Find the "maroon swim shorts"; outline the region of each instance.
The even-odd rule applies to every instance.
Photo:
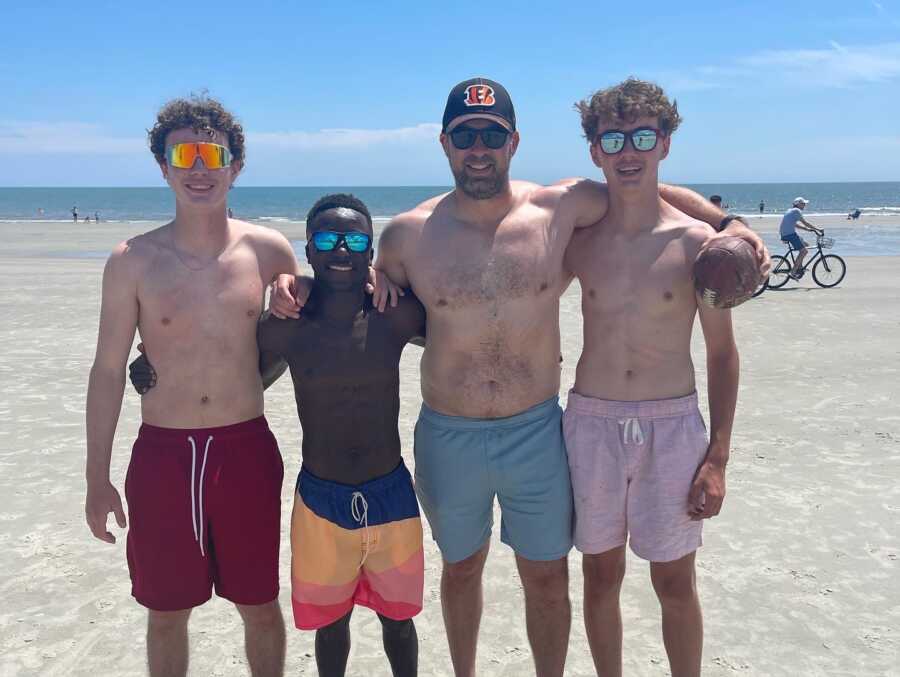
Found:
[[[283,464],[277,444],[263,417],[231,425],[204,429],[171,429],[143,424],[133,448],[125,484],[129,518],[127,553],[133,595],[139,603],[153,610],[167,611],[191,608],[209,600],[214,584],[217,595],[243,605],[264,604],[279,596],[278,572]]]

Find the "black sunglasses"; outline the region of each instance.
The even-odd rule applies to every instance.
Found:
[[[610,155],[619,153],[625,148],[626,140],[630,138],[632,146],[636,151],[649,152],[655,148],[659,138],[663,133],[658,129],[651,127],[641,127],[630,131],[608,130],[598,137],[600,148],[606,154]]]
[[[501,148],[505,145],[510,134],[510,131],[500,126],[493,126],[480,129],[465,126],[461,126],[448,133],[454,147],[460,150],[469,149],[475,144],[476,140],[480,137],[484,146],[489,149],[495,150]]]

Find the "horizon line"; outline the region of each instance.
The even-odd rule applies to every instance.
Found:
[[[422,183],[424,184],[286,184],[253,185],[245,186],[237,185],[232,189],[287,188],[442,188],[452,188],[453,184]],[[880,180],[813,181],[804,180],[786,181],[741,181],[737,182],[725,181],[675,181],[671,183],[675,185],[782,185],[803,184],[816,185],[839,184],[872,183],[882,183],[887,184],[900,183],[900,179],[896,180]],[[26,186],[2,185],[0,190],[41,189],[65,189],[69,190],[96,189],[169,189],[168,185],[100,185],[78,186],[56,185],[30,185]],[[512,180],[529,181],[526,179],[514,179]],[[670,181],[661,181],[661,183],[670,183]],[[533,183],[542,183],[537,180]]]

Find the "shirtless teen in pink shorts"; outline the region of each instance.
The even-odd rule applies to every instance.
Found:
[[[680,118],[676,108],[656,85],[632,79],[597,94],[578,105],[593,161],[603,170],[609,189],[610,211],[596,226],[575,232],[566,252],[565,265],[581,282],[585,343],[563,421],[575,500],[575,546],[584,553],[584,612],[587,634],[598,675],[622,675],[622,634],[619,593],[624,574],[626,539],[637,556],[650,561],[651,580],[662,607],[663,635],[673,677],[700,676],[702,641],[702,618],[695,585],[694,554],[701,541],[701,520],[718,514],[724,495],[724,475],[736,402],[739,365],[729,312],[699,304],[692,283],[692,263],[714,228],[686,216],[659,199],[658,164],[666,155]],[[706,344],[711,443],[698,408],[690,346],[691,332],[698,309]]]

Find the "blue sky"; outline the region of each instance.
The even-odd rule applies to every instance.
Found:
[[[144,138],[159,107],[170,98],[206,88],[240,116],[248,136],[248,159],[241,185],[446,185],[451,177],[436,138],[447,93],[457,81],[482,74],[504,83],[516,105],[522,141],[513,165],[513,177],[545,182],[572,175],[598,175],[589,161],[573,102],[630,75],[658,81],[677,102],[684,118],[661,174],[672,182],[722,182],[900,180],[900,1],[757,2],[734,8],[727,3],[542,3],[526,10],[524,3],[343,2],[326,7],[304,2],[206,3],[41,2],[5,1],[0,62],[0,186],[162,186]]]

